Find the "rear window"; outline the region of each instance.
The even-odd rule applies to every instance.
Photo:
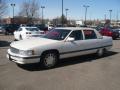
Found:
[[[96,39],[97,37],[94,31],[92,30],[83,30],[85,37],[85,39]]]

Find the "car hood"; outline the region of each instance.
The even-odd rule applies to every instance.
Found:
[[[35,47],[46,46],[47,48],[47,45],[53,44],[59,42],[58,40],[54,40],[45,38],[30,38],[32,39],[27,39],[19,41],[12,42],[10,46],[21,50],[27,50],[31,49]]]

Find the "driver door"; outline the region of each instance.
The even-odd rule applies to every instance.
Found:
[[[69,36],[70,37],[75,39],[72,41],[65,41],[64,46],[63,44],[62,49],[61,58],[65,58],[70,57],[81,55],[83,52],[80,51],[86,48],[84,47],[85,41],[83,39],[83,37],[82,30],[76,30],[72,32]]]

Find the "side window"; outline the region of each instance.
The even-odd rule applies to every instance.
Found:
[[[77,31],[73,31],[70,35],[70,37],[74,37],[76,41],[77,40],[83,40],[83,36],[81,30],[75,30]]]
[[[92,30],[83,30],[85,38],[86,39],[96,39],[97,38],[96,33]]]

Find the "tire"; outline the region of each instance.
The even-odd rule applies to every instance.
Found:
[[[116,38],[114,37],[111,39],[116,40]]]
[[[14,41],[19,41],[16,39],[14,39]]]
[[[98,49],[96,54],[97,54],[98,57],[102,57],[104,55],[104,51],[106,51],[102,48],[100,49]]]
[[[40,60],[43,68],[47,69],[55,67],[55,65],[56,65],[59,58],[58,54],[56,52],[50,51],[49,52],[43,53],[41,57],[41,60]]]
[[[20,35],[19,39],[22,40],[23,39],[21,35]]]

